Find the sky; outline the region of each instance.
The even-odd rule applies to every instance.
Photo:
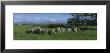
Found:
[[[15,24],[17,22],[27,22],[40,23],[38,24],[43,23],[66,23],[68,18],[72,18],[72,16],[68,13],[14,13],[13,17],[14,15],[14,20]]]

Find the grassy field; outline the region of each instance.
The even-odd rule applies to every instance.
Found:
[[[14,40],[97,40],[97,30],[83,30],[76,32],[62,32],[51,35],[46,34],[48,33],[43,34],[39,34],[25,33],[25,32],[29,26],[25,25],[17,25],[19,26],[14,26]],[[88,28],[91,28],[96,29],[96,26],[88,26]]]

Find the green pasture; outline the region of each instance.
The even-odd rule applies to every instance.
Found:
[[[60,32],[52,35],[48,35],[47,33],[42,34],[38,34],[26,33],[24,32],[30,27],[27,25],[15,25],[14,28],[14,38],[12,39],[17,40],[97,40],[97,30],[81,30],[77,32]],[[82,28],[86,27],[87,28],[97,29],[96,28],[96,26],[83,26]]]

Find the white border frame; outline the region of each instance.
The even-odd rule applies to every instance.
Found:
[[[5,8],[5,16],[6,14],[5,21],[5,25],[6,23],[5,30],[5,48],[8,49],[106,49],[106,5],[6,5]],[[97,40],[13,40],[13,13],[97,13]]]

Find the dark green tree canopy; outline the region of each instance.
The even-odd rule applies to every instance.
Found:
[[[72,17],[73,18],[69,18],[67,22],[68,24],[73,26],[78,27],[82,25],[97,25],[97,13],[70,13],[70,14]]]

